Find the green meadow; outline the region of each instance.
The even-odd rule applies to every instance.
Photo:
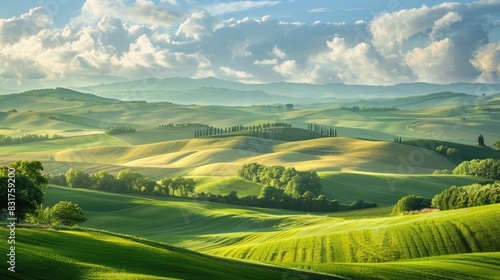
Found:
[[[124,101],[58,88],[0,96],[0,140],[6,137],[17,138],[25,134],[58,135],[63,137],[32,142],[0,145],[0,166],[18,160],[40,160],[46,174],[64,174],[71,168],[91,174],[104,170],[115,176],[126,168],[156,181],[166,177],[184,176],[196,181],[195,192],[223,196],[236,191],[237,197],[260,196],[263,184],[236,177],[238,170],[246,163],[292,167],[302,171],[314,169],[322,182],[321,194],[344,205],[360,200],[378,204],[375,208],[336,212],[295,211],[209,202],[190,197],[154,196],[138,193],[121,194],[51,185],[45,191],[43,206],[52,206],[63,200],[75,202],[80,206],[88,220],[77,227],[43,227],[21,226],[17,228],[17,274],[7,274],[4,261],[0,278],[23,279],[340,279],[497,279],[500,274],[500,204],[452,210],[396,216],[390,214],[395,203],[404,196],[415,194],[430,199],[449,187],[488,182],[484,177],[433,173],[437,170],[452,170],[463,160],[491,158],[500,159],[500,151],[495,149],[493,142],[500,140],[500,104],[498,96],[475,96],[446,93],[392,99],[346,100],[317,103],[299,103],[289,110],[282,104],[259,106],[182,105],[165,102]],[[326,137],[304,140],[279,140],[256,134],[249,130],[230,132],[233,127],[265,126],[269,123],[286,123],[293,127],[276,129],[277,133],[303,135],[312,124],[337,131],[339,137]],[[197,131],[210,127],[228,129],[224,134],[196,137]],[[107,127],[135,128],[133,133],[106,134]],[[435,150],[441,145],[455,152],[448,155]],[[486,147],[478,147],[477,141],[479,134],[484,135]],[[4,225],[0,230],[3,237],[9,234]]]

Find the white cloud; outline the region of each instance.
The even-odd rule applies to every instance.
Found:
[[[212,16],[204,11],[194,13],[187,19],[181,24],[177,31],[176,36],[183,35],[187,38],[192,38],[198,41],[201,40],[204,35],[208,35],[212,33],[213,29],[214,20]]]
[[[235,70],[228,67],[225,67],[221,66],[220,69],[223,73],[226,76],[239,79],[249,79],[254,77],[252,74],[244,71]]]
[[[225,14],[238,12],[255,9],[266,7],[275,6],[281,3],[281,1],[235,1],[237,2],[219,3],[210,5],[206,9],[209,13],[215,16],[223,15]]]
[[[282,50],[276,45],[273,47],[272,54],[278,58],[283,59],[287,58],[286,57],[286,53]]]
[[[370,84],[388,84],[417,81],[433,82],[480,81],[500,82],[500,42],[490,42],[492,37],[488,34],[495,25],[493,14],[500,9],[500,5],[485,1],[467,4],[445,3],[430,7],[426,6],[379,15],[371,22],[357,21],[353,24],[316,22],[312,24],[289,22],[267,16],[260,18],[235,18],[220,20],[205,10],[181,16],[171,11],[169,5],[177,5],[180,1],[162,0],[162,4],[155,4],[150,0],[87,0],[80,15],[72,22],[61,28],[54,27],[51,18],[39,7],[17,17],[0,20],[0,84],[8,84],[52,81],[60,85],[72,78],[86,84],[117,77],[132,79],[177,76],[202,77],[215,76],[236,81],[268,82],[285,81],[322,83],[335,82]],[[229,3],[219,3],[225,12],[278,5],[281,1],[240,1]],[[181,5],[173,8],[181,9]]]
[[[330,12],[333,10],[330,8],[317,8],[309,10],[306,12],[313,13],[319,13]]]
[[[254,61],[253,65],[258,65],[265,66],[274,65],[278,64],[278,60],[275,58],[273,59],[268,59],[258,60]]]
[[[478,50],[471,62],[481,73],[478,79],[479,82],[498,82],[500,77],[500,43],[491,43]]]
[[[454,58],[450,55],[450,51],[453,47],[453,43],[450,39],[446,38],[443,40],[431,43],[430,45],[424,48],[416,48],[406,54],[405,61],[407,63],[419,80],[430,82],[435,82],[439,83],[450,82],[447,76],[454,71],[451,61]]]
[[[10,44],[14,43],[18,41],[22,38],[26,36],[30,36],[34,35],[43,30],[52,27],[52,18],[44,12],[43,8],[34,8],[27,13],[22,15],[18,18],[0,19],[0,46],[6,44]]]
[[[168,27],[177,22],[181,17],[164,6],[156,6],[153,1],[145,0],[138,0],[134,3],[130,4],[123,0],[86,0],[82,8],[82,14],[73,21],[78,24],[86,24],[91,19],[101,20],[99,19],[105,16],[112,16],[130,22],[141,24],[158,25]]]

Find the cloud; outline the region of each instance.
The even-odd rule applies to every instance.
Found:
[[[232,69],[228,67],[222,67],[221,65],[220,69],[224,74],[226,76],[239,79],[249,79],[254,77],[252,74],[244,71],[240,71]]]
[[[275,45],[273,48],[272,53],[275,57],[282,59],[285,59],[286,57],[286,53]]]
[[[43,82],[58,85],[70,80],[86,84],[118,78],[131,79],[180,76],[195,77],[213,76],[234,81],[255,82],[287,81],[320,83],[339,82],[365,84],[390,84],[415,81],[444,83],[462,81],[477,81],[500,82],[500,42],[490,42],[500,4],[489,1],[474,2],[469,4],[449,3],[403,10],[378,15],[371,21],[357,21],[353,23],[336,23],[316,22],[312,24],[290,22],[267,15],[260,18],[233,18],[222,20],[208,10],[196,10],[179,14],[172,12],[171,7],[181,10],[183,5],[175,6],[181,1],[164,1],[160,3],[147,0],[87,0],[77,18],[63,27],[55,28],[51,18],[39,7],[17,17],[0,20],[0,84]],[[240,1],[229,3],[218,3],[224,13],[233,11],[277,5],[282,1]]]
[[[105,16],[112,16],[126,21],[140,24],[157,25],[167,27],[169,27],[180,20],[180,15],[177,14],[169,9],[168,7],[155,5],[154,2],[146,0],[138,0],[130,4],[129,4],[123,0],[86,0],[82,8],[82,14],[74,20],[75,23],[80,24],[86,24],[91,18],[99,20]]]
[[[22,38],[28,36],[32,36],[45,29],[51,28],[53,22],[51,17],[45,13],[42,8],[38,7],[38,8],[31,9],[28,13],[22,15],[18,18],[0,19],[0,46],[6,44],[11,44],[17,42]]]
[[[490,43],[480,49],[475,53],[474,57],[471,61],[475,68],[479,70],[481,73],[478,81],[491,83],[492,82],[498,82],[500,77],[500,43]]]
[[[197,41],[201,40],[204,35],[208,35],[212,33],[215,20],[210,14],[204,11],[194,13],[189,17],[182,23],[180,25],[177,31],[176,36],[183,35],[187,38],[191,38],[197,40]]]
[[[330,8],[317,8],[309,10],[306,12],[311,13],[319,13],[330,12],[333,10]]]
[[[281,3],[281,1],[235,1],[237,2],[220,3],[209,5],[206,9],[209,13],[215,16],[218,16],[231,13],[239,12],[266,7],[275,6]]]

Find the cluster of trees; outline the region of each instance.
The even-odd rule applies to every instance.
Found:
[[[56,225],[73,226],[84,222],[88,219],[84,216],[82,208],[79,205],[69,201],[61,201],[52,207],[47,207],[43,208],[43,206],[39,205],[34,213],[26,215],[26,222],[34,224]]]
[[[135,133],[136,131],[136,129],[132,127],[122,126],[117,126],[115,127],[107,127],[105,133],[109,135],[119,134],[126,133]]]
[[[500,180],[500,160],[496,159],[488,158],[490,159],[481,159],[483,160],[476,159],[468,161],[463,162],[453,169],[453,174],[458,175],[472,175],[494,180]]]
[[[311,192],[314,196],[318,196],[321,192],[322,186],[320,182],[320,179],[315,170],[303,171],[297,171],[294,167],[286,168],[282,166],[267,166],[256,163],[249,163],[243,165],[238,171],[238,176],[244,179],[260,183],[266,186],[263,189],[267,187],[273,187],[292,197],[302,197],[307,191]]]
[[[343,110],[347,110],[355,112],[360,111],[373,111],[382,112],[396,111],[400,110],[396,107],[369,107],[365,106],[357,107],[359,106],[355,106],[351,107],[340,107],[339,109]]]
[[[500,140],[499,140],[495,142],[494,145],[497,150],[500,150]]]
[[[116,177],[106,171],[102,170],[90,175],[82,171],[71,168],[63,175],[53,175],[49,177],[50,182],[59,185],[67,186],[73,188],[80,188],[93,189],[103,191],[121,193],[139,193],[163,196],[176,195],[184,197],[195,194],[195,182],[192,178],[174,177],[175,178],[165,177],[158,182],[146,177],[139,173],[127,169],[119,172]]]
[[[390,213],[394,215],[403,214],[412,211],[418,210],[431,207],[431,199],[423,198],[419,195],[411,194],[400,199],[393,208],[392,213]]]
[[[0,210],[2,214],[9,211],[15,212],[15,217],[26,221],[30,223],[41,224],[65,225],[70,226],[86,221],[81,208],[76,204],[66,201],[62,201],[58,203],[51,208],[49,207],[43,208],[43,189],[47,188],[48,180],[42,173],[44,167],[40,161],[17,161],[5,166],[0,166]],[[15,198],[15,205],[10,204],[12,196],[12,194]]]
[[[436,152],[441,153],[441,154],[451,158],[454,159],[459,160],[460,158],[460,154],[458,149],[445,146],[446,145],[441,145],[437,147],[436,148]]]
[[[457,209],[491,204],[500,203],[500,182],[498,181],[493,183],[484,185],[478,184],[474,184],[467,186],[460,187],[454,186],[446,190],[435,196],[432,200],[432,206],[441,210]]]
[[[402,143],[403,141],[402,142],[402,137],[395,137],[393,142],[396,143]]]
[[[156,126],[156,129],[166,128],[179,127],[209,127],[208,125],[199,123],[179,123],[175,124],[173,123],[169,123],[167,124],[163,124]]]
[[[308,130],[316,132],[321,137],[337,137],[337,130],[332,128],[325,127],[315,124],[308,124]]]
[[[62,138],[63,136],[56,134],[55,134],[51,137],[47,134],[43,135],[31,134],[24,134],[19,137],[9,137],[11,136],[0,135],[0,145],[7,145],[25,143],[33,142],[38,141],[43,141],[49,139],[49,138],[53,139],[58,138]]]

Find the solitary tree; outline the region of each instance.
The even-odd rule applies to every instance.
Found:
[[[499,140],[495,142],[494,145],[497,150],[500,150],[500,140]]]
[[[75,204],[69,201],[61,201],[52,207],[52,220],[57,224],[61,224],[67,226],[72,226],[81,223],[85,222],[87,220],[84,215],[81,208],[78,204]]]

